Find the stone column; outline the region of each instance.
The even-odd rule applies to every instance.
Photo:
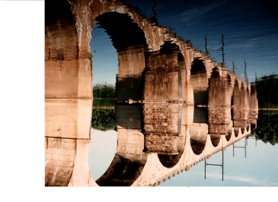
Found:
[[[45,33],[45,139],[46,143],[45,152],[46,157],[45,162],[45,184],[51,186],[67,186],[70,180],[75,168],[80,167],[80,161],[78,157],[79,151],[78,140],[90,140],[90,135],[92,108],[92,70],[91,55],[89,46],[90,36],[90,26],[86,20],[87,15],[82,15],[87,11],[84,4],[84,6],[64,0],[55,2],[47,1],[46,6]],[[76,179],[74,181],[82,184],[86,183]],[[72,13],[73,9],[75,13]]]
[[[248,93],[249,110],[250,108],[249,112],[248,123],[251,124],[251,127],[256,127],[257,123],[258,115],[258,102],[257,95],[256,91],[255,86],[251,86],[251,91],[249,95]]]
[[[233,124],[234,128],[240,129],[239,128],[243,129],[247,127],[248,126],[248,122],[249,106],[247,92],[242,83],[241,87],[238,82],[239,81],[236,81],[234,86],[233,97],[233,110],[232,108],[233,116]]]
[[[213,70],[212,76],[209,80],[208,101],[208,130],[209,134],[226,135],[228,134],[229,125],[231,122],[231,109],[232,91],[232,87],[228,80],[225,78],[219,76],[219,72],[217,70]]]
[[[177,147],[176,136],[180,133],[181,123],[181,107],[180,100],[181,102],[180,79],[178,61],[178,55],[176,52],[167,54],[156,52],[150,54],[147,59],[147,69],[145,77],[144,104],[144,120],[145,142],[145,149],[153,152],[164,153],[177,153]]]

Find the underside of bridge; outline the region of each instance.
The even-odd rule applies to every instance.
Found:
[[[133,22],[129,15],[127,14],[122,14],[115,12],[108,12],[110,13],[105,13],[97,17],[96,20],[98,22],[99,26],[105,29],[110,37],[114,46],[118,51],[125,50],[128,48],[134,47],[136,48],[137,46],[142,47],[146,47],[146,40],[144,34],[137,24]]]

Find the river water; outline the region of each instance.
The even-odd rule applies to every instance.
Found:
[[[205,174],[204,167],[205,166],[204,161],[195,165],[188,171],[183,172],[168,180],[167,180],[158,186],[278,186],[278,160],[277,156],[278,152],[278,144],[273,145],[269,143],[265,143],[261,140],[256,140],[255,133],[246,139],[243,139],[233,145],[236,147],[231,146],[225,149],[224,154],[224,178],[222,181],[222,168],[219,166],[207,166],[206,175],[206,179],[204,179]],[[89,147],[89,165],[91,174],[94,179],[98,179],[109,167],[115,155],[117,144],[117,132],[113,130],[103,131],[92,129],[92,141]],[[222,153],[220,152],[212,156],[207,161],[207,163],[214,164],[221,164],[222,158]]]

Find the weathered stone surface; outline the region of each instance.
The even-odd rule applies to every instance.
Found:
[[[54,138],[47,138],[46,141],[46,155],[45,160],[46,164],[45,171],[45,185],[50,186],[67,186],[68,184],[73,171],[74,162],[75,156],[75,146],[76,148],[75,140],[70,139]]]
[[[151,152],[155,152],[161,154],[159,153],[166,154],[178,154],[177,141],[176,136],[172,134],[169,133],[165,134],[156,134],[152,133],[145,136],[145,150]]]

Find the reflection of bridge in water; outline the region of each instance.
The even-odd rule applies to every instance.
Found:
[[[189,169],[194,165],[216,153],[223,150],[237,141],[249,135],[256,126],[258,104],[255,91],[249,84],[239,78],[224,66],[215,62],[208,56],[193,48],[189,43],[178,38],[166,28],[157,26],[143,17],[130,7],[117,0],[112,1],[88,0],[79,1],[71,0],[70,1],[46,2],[45,67],[45,96],[46,118],[45,148],[46,152],[45,184],[49,186],[96,186],[100,185],[147,186],[157,185],[162,181]],[[91,26],[97,24],[105,29],[110,36],[118,54],[119,63],[117,81],[117,102],[116,107],[118,140],[116,154],[108,170],[96,181],[91,178],[88,165],[88,145],[90,141],[90,128],[92,108],[92,81],[91,56],[89,44],[91,37]]]

